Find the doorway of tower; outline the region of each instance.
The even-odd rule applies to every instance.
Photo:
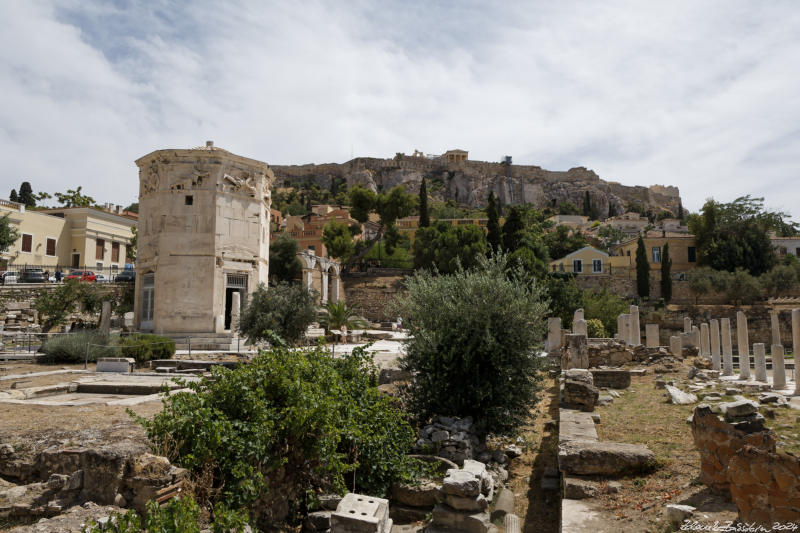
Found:
[[[228,273],[226,276],[225,299],[225,329],[230,331],[232,321],[233,293],[240,293],[240,306],[243,308],[245,304],[245,299],[247,292],[247,284],[248,278],[247,274],[236,274]]]

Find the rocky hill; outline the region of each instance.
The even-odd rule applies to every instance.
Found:
[[[537,166],[518,165],[477,161],[450,162],[422,157],[401,156],[393,159],[357,158],[341,164],[273,166],[277,185],[299,185],[310,182],[315,183],[324,188],[330,188],[334,180],[345,181],[349,187],[358,184],[374,190],[387,190],[401,183],[410,192],[418,192],[423,177],[427,179],[429,195],[440,200],[451,200],[477,208],[485,206],[490,192],[494,192],[503,206],[525,202],[538,208],[555,207],[567,199],[582,209],[587,190],[593,208],[601,219],[609,216],[609,210],[617,215],[623,213],[631,203],[637,203],[657,213],[665,209],[677,215],[680,200],[678,188],[673,186],[628,186],[602,180],[596,173],[583,167],[573,168],[567,171],[549,171]]]

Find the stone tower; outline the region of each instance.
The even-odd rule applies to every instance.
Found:
[[[138,159],[140,188],[135,309],[135,325],[139,330],[165,334],[188,333],[223,333],[231,328],[232,318],[239,313],[234,307],[254,291],[258,284],[268,282],[270,188],[274,180],[273,172],[266,163],[233,154],[207,141],[206,145],[192,149],[171,149],[157,150]]]

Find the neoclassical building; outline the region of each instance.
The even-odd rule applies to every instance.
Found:
[[[268,282],[271,188],[275,175],[266,163],[237,155],[217,147],[210,141],[204,146],[191,149],[167,149],[154,151],[137,160],[140,184],[137,271],[135,305],[135,325],[139,330],[165,334],[188,333],[223,333],[231,328],[231,317],[236,314],[235,304],[246,300],[259,284]]]

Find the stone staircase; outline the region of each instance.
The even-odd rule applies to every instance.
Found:
[[[186,333],[176,333],[162,334],[162,336],[170,338],[176,342],[176,350],[223,351],[228,352],[237,350],[237,338],[231,333],[210,333],[188,332]],[[245,340],[241,338],[240,348],[244,349]]]

